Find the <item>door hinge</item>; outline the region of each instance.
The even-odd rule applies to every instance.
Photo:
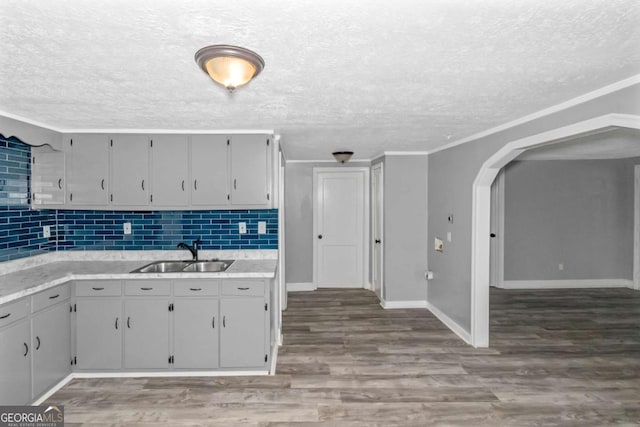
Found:
[[[268,312],[268,305],[266,302],[264,306],[266,312],[267,310]]]
[[[268,361],[268,356],[269,355],[265,354],[265,359],[264,357],[265,363]]]

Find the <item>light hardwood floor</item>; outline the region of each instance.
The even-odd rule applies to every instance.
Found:
[[[640,425],[640,292],[624,289],[507,291],[491,290],[491,349],[473,349],[460,340],[425,309],[382,310],[373,294],[364,290],[327,290],[290,294],[288,311],[284,315],[284,346],[280,349],[276,376],[252,377],[115,379],[75,379],[48,400],[65,406],[66,425],[233,425],[384,426],[468,425],[475,426],[571,425],[578,426]]]

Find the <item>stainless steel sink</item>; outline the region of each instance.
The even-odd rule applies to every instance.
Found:
[[[131,273],[169,273],[192,272],[218,272],[225,271],[233,262],[233,260],[227,260],[223,261],[215,260],[210,261],[159,261],[151,263],[132,271]]]
[[[194,262],[184,268],[183,272],[219,272],[224,271],[230,266],[233,261],[197,261],[199,262]]]

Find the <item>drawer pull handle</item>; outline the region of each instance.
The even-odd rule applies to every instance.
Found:
[[[128,317],[127,320],[127,328],[131,329],[129,328],[131,328],[130,323],[130,317]]]
[[[115,322],[115,329],[118,330],[118,317],[116,317]]]
[[[39,349],[41,345],[41,342],[39,337],[37,335],[36,337],[37,342],[36,349],[36,350],[40,350]]]
[[[203,289],[201,288],[190,288],[191,291],[200,291]]]
[[[216,329],[215,328],[215,315],[212,319],[212,328]]]
[[[58,181],[58,188],[61,189],[62,189],[62,181],[61,177]]]
[[[9,313],[5,315],[0,317],[0,320],[8,318],[11,314],[12,313]]]
[[[239,287],[236,289],[240,290],[244,290],[243,291],[251,289],[248,287]]]
[[[104,290],[104,287],[92,287],[93,290],[98,291]]]
[[[60,295],[61,294],[57,294],[53,296],[50,296],[49,299],[52,299],[50,300],[58,298]]]
[[[27,343],[22,343],[24,344],[25,352],[23,356],[27,357],[25,356],[27,356],[29,351],[29,347],[28,347]]]
[[[139,289],[146,291],[153,290],[153,287],[142,287]]]
[[[226,327],[226,316],[223,316],[223,327],[227,328]]]

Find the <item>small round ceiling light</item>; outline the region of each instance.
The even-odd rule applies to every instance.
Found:
[[[263,58],[253,51],[241,47],[229,45],[211,45],[198,50],[195,55],[195,60],[199,67],[215,81],[225,87],[231,92],[235,89],[246,84],[259,74],[263,69],[265,65]]]
[[[332,154],[337,161],[343,164],[348,161],[349,161],[352,156],[354,153],[351,151],[337,151],[332,153]]]

